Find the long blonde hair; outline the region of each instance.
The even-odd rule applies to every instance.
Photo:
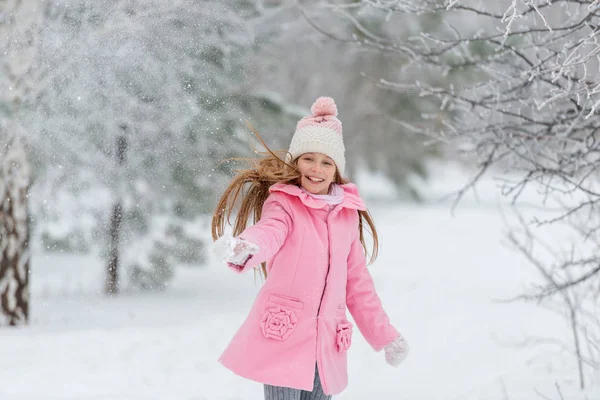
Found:
[[[251,216],[253,217],[253,223],[259,222],[261,216],[263,205],[269,195],[269,187],[276,183],[292,184],[300,186],[300,179],[301,175],[294,159],[291,163],[284,160],[288,152],[282,151],[273,152],[266,144],[257,132],[250,128],[256,137],[267,151],[258,153],[263,154],[263,158],[255,159],[244,158],[240,159],[248,164],[249,168],[236,171],[236,175],[225,190],[218,203],[212,217],[211,227],[213,240],[216,240],[224,234],[226,224],[231,225],[231,217],[239,201],[239,209],[236,214],[233,226],[233,236],[237,236],[244,231]],[[372,217],[368,211],[358,210],[359,216],[359,235],[365,254],[368,254],[364,235],[365,221],[368,226],[368,230],[374,240],[369,264],[375,261],[378,254],[378,236]],[[339,173],[336,168],[334,183],[343,184],[348,183]],[[262,262],[261,270],[265,280],[267,276],[266,263]]]

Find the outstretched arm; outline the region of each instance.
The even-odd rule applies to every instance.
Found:
[[[398,332],[391,324],[388,316],[385,312],[380,299],[376,292],[373,280],[366,266],[366,260],[358,234],[357,238],[353,241],[348,258],[347,290],[346,301],[348,308],[352,315],[360,331],[369,344],[377,351],[382,349],[400,336]]]
[[[225,258],[225,260],[231,268],[237,272],[242,272],[249,267],[255,267],[268,260],[274,256],[279,250],[285,241],[291,229],[292,224],[292,220],[289,214],[283,207],[280,201],[275,194],[268,197],[263,206],[261,218],[255,225],[247,228],[236,238],[230,238],[224,246],[231,248],[230,256]]]

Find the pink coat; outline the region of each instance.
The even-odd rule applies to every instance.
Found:
[[[317,364],[324,394],[338,394],[347,386],[347,351],[351,343],[352,325],[346,318],[346,306],[365,339],[377,352],[399,336],[382,307],[371,277],[366,267],[366,259],[359,238],[359,210],[365,210],[354,184],[343,185],[345,200],[331,209],[323,200],[316,200],[295,185],[275,184],[270,189],[270,194],[264,205],[261,220],[244,231],[239,237],[259,245],[260,251],[249,259],[244,268],[251,268],[267,260],[268,277],[259,292],[249,314],[219,359],[223,365],[242,377],[268,384],[312,391],[315,368]]]

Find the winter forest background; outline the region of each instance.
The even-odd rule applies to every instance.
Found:
[[[320,1],[280,0],[0,0],[0,399],[217,399],[260,398],[260,386],[231,376],[215,360],[243,318],[261,281],[232,275],[211,255],[210,213],[238,163],[232,157],[253,157],[261,148],[250,126],[274,149],[287,149],[296,123],[319,95],[335,98],[344,128],[348,179],[357,183],[381,230],[382,254],[371,270],[387,310],[412,344],[413,353],[401,367],[392,370],[358,338],[350,362],[350,386],[339,398],[372,398],[375,385],[381,398],[554,399],[600,399],[600,3],[596,0],[359,0]]]

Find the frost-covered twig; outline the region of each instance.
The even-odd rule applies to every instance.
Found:
[[[428,139],[437,137],[443,143],[455,143],[458,148],[468,149],[479,164],[478,173],[456,195],[458,199],[474,186],[485,170],[494,165],[501,165],[522,175],[522,180],[503,184],[502,191],[515,203],[526,188],[535,188],[547,199],[568,195],[574,199],[561,214],[539,224],[544,227],[565,222],[597,209],[600,202],[600,189],[596,183],[600,169],[600,82],[600,40],[600,17],[594,4],[558,0],[543,2],[532,0],[501,0],[493,6],[476,8],[470,3],[405,0],[398,1],[364,0],[361,5],[390,11],[399,17],[415,15],[443,15],[451,8],[452,18],[442,20],[443,29],[432,32],[424,32],[401,43],[383,45],[375,40],[360,42],[361,46],[410,57],[412,68],[426,68],[439,72],[441,79],[435,82],[376,80],[378,86],[393,91],[437,100],[440,110],[450,110],[454,115],[436,126],[436,132],[427,124],[400,124],[413,133],[418,132]],[[585,269],[574,259],[565,268],[579,270],[571,274],[571,280],[554,285],[554,290],[542,291],[543,296],[550,296],[572,286],[584,285],[600,277],[600,271],[586,263]],[[600,240],[595,234],[600,228],[600,221],[587,218],[586,240]],[[469,78],[445,83],[444,79],[468,70]],[[465,27],[460,23],[468,20],[471,26]]]

